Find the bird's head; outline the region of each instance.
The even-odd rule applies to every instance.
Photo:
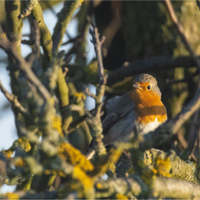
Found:
[[[147,103],[145,104],[153,104],[160,101],[161,97],[161,93],[159,87],[157,86],[157,82],[155,78],[152,76],[148,74],[138,74],[140,75],[136,76],[133,82],[133,87],[130,94],[131,98],[136,102],[140,102],[142,101]]]
[[[144,93],[144,94],[153,95],[157,94],[160,98],[161,97],[161,93],[159,87],[157,86],[157,82],[155,78],[152,76],[148,74],[138,74],[140,75],[136,76],[133,82],[133,90],[137,90],[136,91]]]

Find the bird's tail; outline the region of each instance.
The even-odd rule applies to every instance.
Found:
[[[88,160],[90,160],[94,157],[95,153],[95,149],[92,148],[91,147],[85,156],[87,159]]]

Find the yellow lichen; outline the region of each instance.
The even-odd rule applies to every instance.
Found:
[[[157,156],[155,162],[156,163],[152,166],[147,166],[147,167],[143,169],[143,173],[142,176],[141,176],[145,183],[149,185],[153,182],[152,181],[156,176],[157,175],[167,177],[171,177],[170,171],[171,169],[171,162],[169,157],[168,157],[164,159],[159,156]]]
[[[64,136],[62,130],[62,121],[60,116],[58,115],[57,115],[53,118],[52,123],[52,128],[57,130],[60,136],[63,137]]]
[[[58,175],[62,177],[66,177],[66,173],[65,175],[62,171],[52,170],[46,169],[44,173],[47,175]]]
[[[19,199],[19,196],[17,194],[8,192],[9,193],[6,193],[3,195],[4,199]]]
[[[66,173],[65,175],[62,171],[58,171],[57,174],[62,177],[66,177]]]
[[[75,182],[74,184],[74,182],[70,184],[70,189],[71,191],[75,190],[75,191],[79,189],[80,187],[80,186],[79,182]]]
[[[171,177],[170,171],[171,169],[171,162],[169,157],[168,157],[164,159],[163,159],[159,156],[158,155],[153,169],[154,174],[161,175],[167,177]]]
[[[86,98],[84,93],[82,92],[77,92],[73,94],[73,96],[76,102],[78,103],[85,100]]]
[[[122,199],[128,199],[128,197],[127,197],[122,194],[117,193],[116,195],[116,199],[119,199],[117,200]]]
[[[152,156],[153,156],[151,152],[152,151],[146,150],[148,151],[145,151],[144,155],[145,153],[145,160],[144,161],[146,165],[148,165],[152,164],[153,160],[152,162]]]
[[[75,179],[79,180],[84,189],[87,190],[91,189],[93,186],[93,182],[91,178],[83,171],[79,167],[75,166],[73,172],[72,177]]]
[[[94,177],[98,175],[102,175],[105,174],[108,169],[117,162],[121,155],[122,151],[118,149],[114,149],[114,148],[109,151],[107,156],[106,159],[101,159],[103,160],[99,163],[98,164],[95,168],[90,174],[93,178]]]
[[[110,163],[109,170],[115,175],[116,175],[115,170],[116,172],[116,167],[114,163]]]
[[[72,178],[69,183],[64,184],[57,190],[59,199],[63,199],[66,195],[67,194],[72,193],[70,192],[76,191],[78,198],[85,198],[85,195],[92,194],[94,187],[93,189],[94,180],[89,177],[82,169],[77,166],[75,166],[71,175],[71,179]],[[91,195],[90,197],[93,199]]]
[[[11,157],[14,152],[15,151],[13,151],[9,149],[7,150],[2,150],[2,154],[3,153],[5,157],[10,158],[11,158]]]
[[[23,160],[22,158],[18,157],[15,159],[15,167],[22,167],[26,165],[26,164]]]
[[[102,184],[101,183],[97,183],[96,186],[98,189],[102,189]]]
[[[77,180],[73,180],[69,183],[67,183],[62,187],[61,187],[57,190],[58,192],[58,198],[60,199],[64,199],[64,198],[66,195],[67,194],[70,192],[71,192],[75,191],[77,194],[78,199],[83,199],[84,195],[83,196],[84,190],[83,186],[82,186],[80,181],[76,179]]]
[[[78,149],[74,148],[71,144],[67,143],[62,143],[59,148],[59,157],[64,160],[66,160],[70,163],[81,168],[82,170],[87,171],[92,171],[94,167],[93,166],[91,162],[85,158],[85,157]]]
[[[29,142],[28,138],[24,137],[23,137],[19,138],[19,139],[14,141],[13,146],[14,147],[20,147],[25,151],[27,152],[31,150],[31,146]]]
[[[55,170],[51,170],[47,169],[43,172],[47,175],[49,175],[56,174]]]

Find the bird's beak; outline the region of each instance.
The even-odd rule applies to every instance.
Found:
[[[141,88],[138,84],[134,83],[136,84],[133,84],[133,87],[137,89],[141,89]]]

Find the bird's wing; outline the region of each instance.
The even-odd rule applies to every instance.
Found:
[[[108,102],[106,106],[107,114],[103,121],[102,122],[103,130],[104,134],[108,131],[111,126],[117,122],[115,121],[117,121],[124,116],[132,109],[134,108],[134,104],[133,100],[130,99],[129,92],[122,96],[120,96],[114,97],[108,100]]]
[[[134,104],[133,100],[130,99],[129,92],[122,96],[117,96],[110,99],[108,101],[106,106],[107,114],[103,121],[102,120],[103,131],[104,136],[106,133],[110,128],[114,124],[120,119],[127,114],[130,110],[134,108]],[[90,150],[87,155],[90,160],[90,154],[94,155],[93,154],[92,148],[94,151],[94,143],[95,145],[94,138],[93,138],[89,146]]]

